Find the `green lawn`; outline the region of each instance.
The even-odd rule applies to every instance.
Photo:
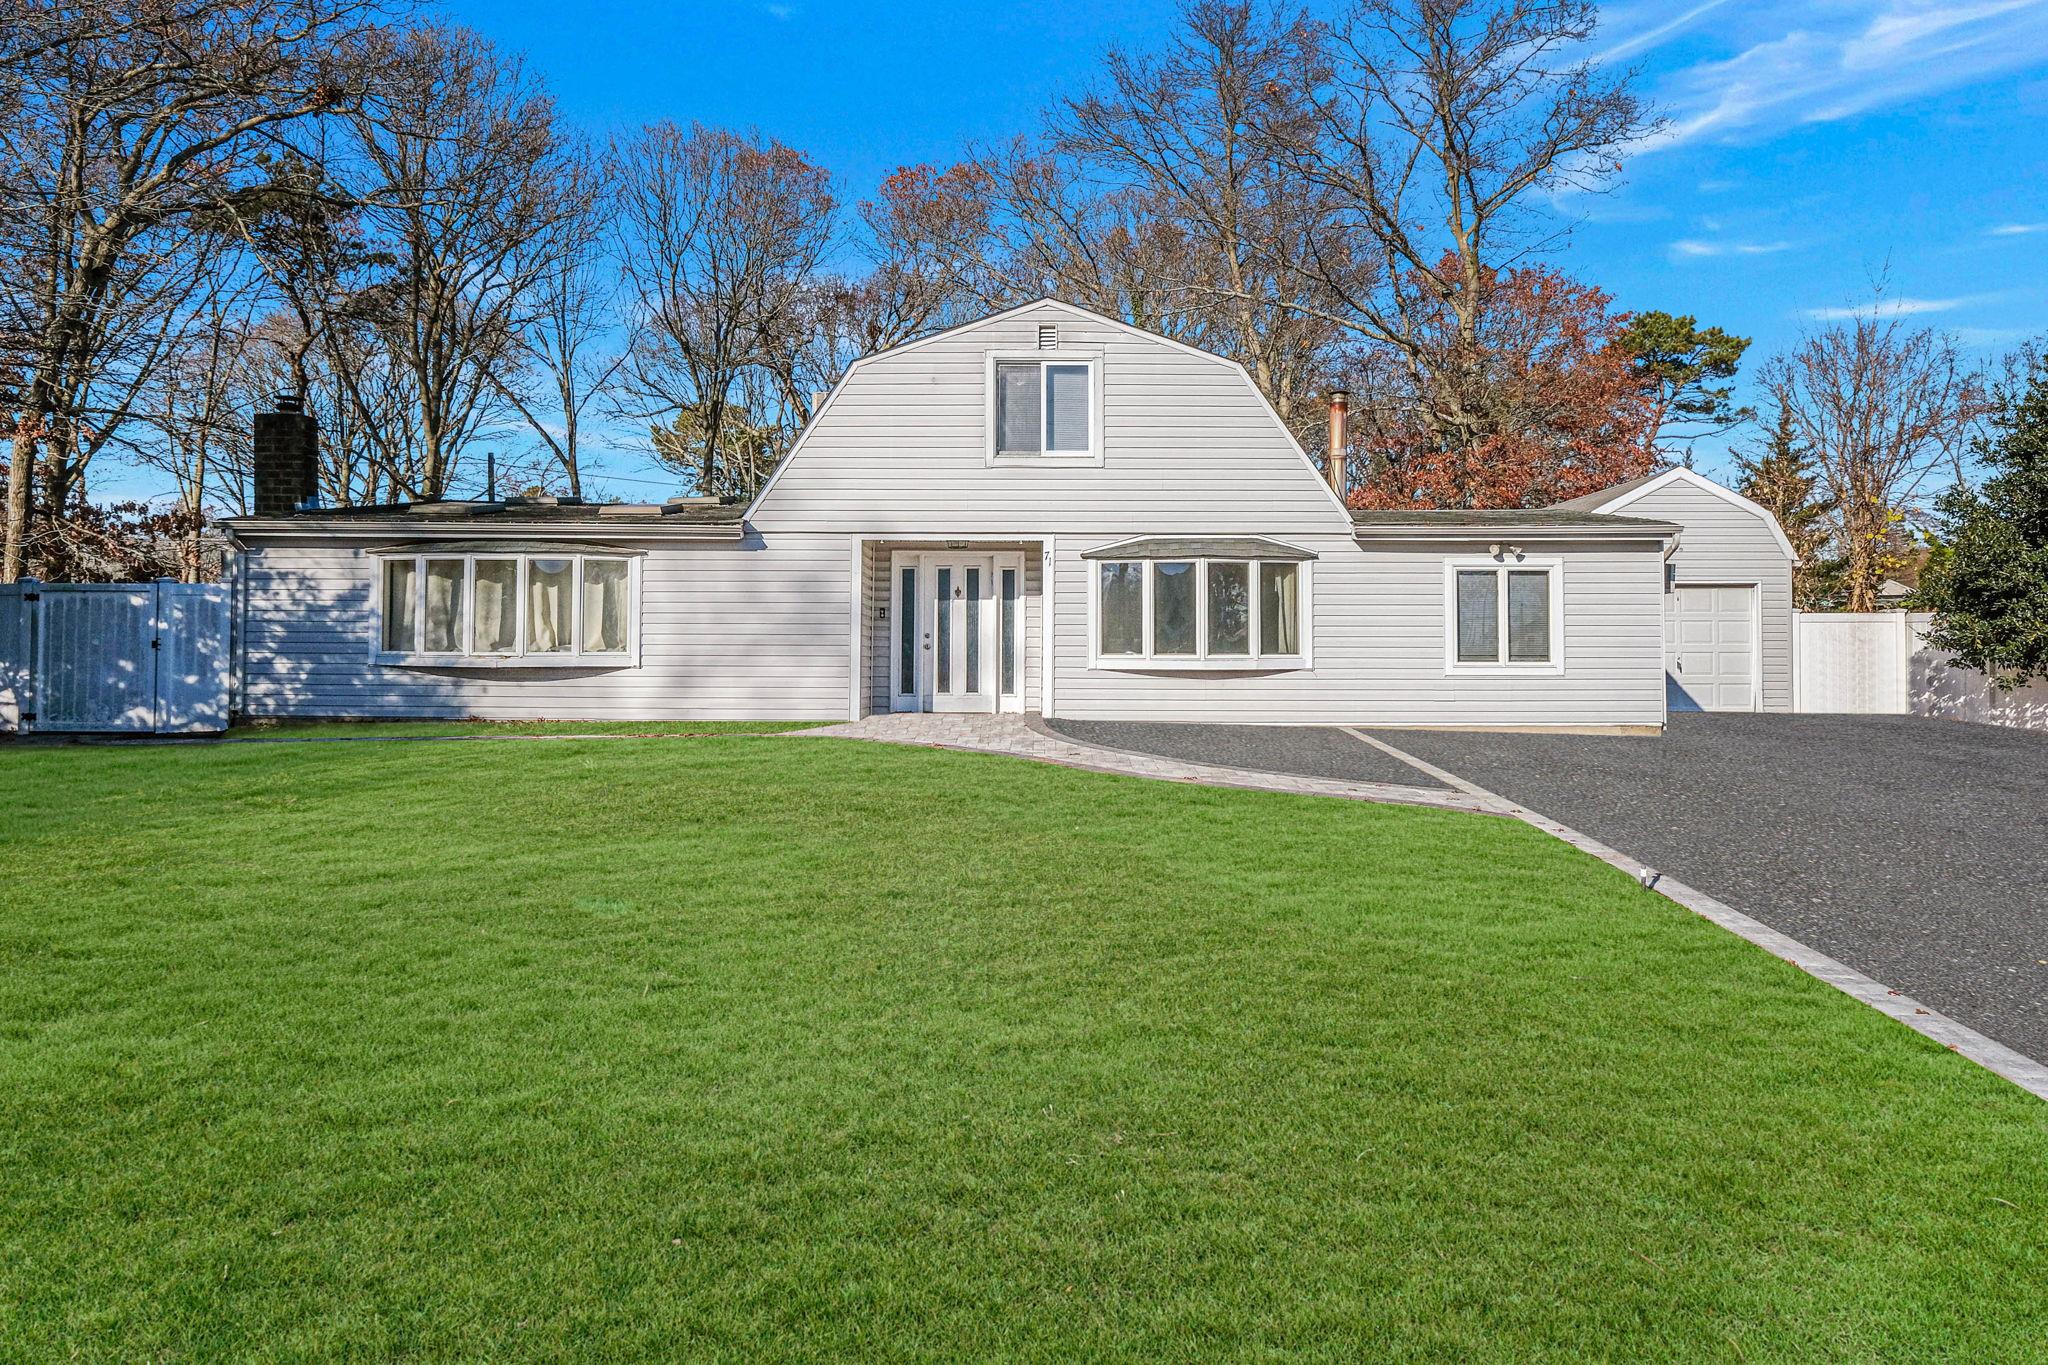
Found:
[[[669,742],[0,749],[0,1355],[17,1359],[1093,1358],[2041,1360],[2048,1338],[2048,1106],[1523,825],[1494,818],[1143,782],[990,757],[822,740],[732,737]]]
[[[615,721],[569,720],[518,721],[442,720],[356,721],[350,720],[277,720],[240,724],[227,736],[232,740],[256,739],[417,738],[559,735],[692,736],[770,733],[829,725],[832,721]]]

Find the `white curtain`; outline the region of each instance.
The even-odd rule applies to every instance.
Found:
[[[1261,621],[1261,653],[1268,655],[1299,654],[1299,567],[1291,563],[1268,563],[1260,566],[1262,584]]]
[[[417,587],[416,562],[411,559],[386,561],[385,570],[384,597],[384,650],[394,652],[411,652],[416,650]]]
[[[565,652],[571,649],[571,628],[573,560],[561,558],[535,558],[529,562],[527,648],[530,653]]]
[[[626,631],[628,565],[625,561],[590,559],[583,563],[583,649],[587,652],[620,652],[627,648]]]
[[[464,560],[427,560],[424,623],[424,649],[429,652],[448,653],[464,651],[463,610]]]
[[[510,653],[516,648],[517,582],[517,560],[476,560],[474,591],[475,631],[475,651],[479,653]]]
[[[1023,363],[999,363],[997,367],[998,401],[998,450],[1007,453],[1039,453],[1042,448],[1040,366],[1034,361]]]

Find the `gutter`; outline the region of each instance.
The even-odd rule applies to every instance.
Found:
[[[1508,535],[1519,539],[1660,542],[1675,548],[1681,527],[1539,527],[1504,524],[1495,526],[1440,526],[1414,525],[1408,526],[1354,527],[1353,538],[1362,542],[1407,541],[1459,541],[1496,540]]]

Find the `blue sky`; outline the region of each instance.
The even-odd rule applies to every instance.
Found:
[[[1558,261],[1573,273],[1612,290],[1622,308],[1668,308],[1755,338],[1754,363],[1828,312],[1867,303],[1872,279],[1886,273],[1893,304],[1987,352],[2048,328],[2048,0],[1679,1],[1606,6],[1598,51],[1641,70],[1643,87],[1673,121],[1669,135],[1629,160],[1625,185],[1610,194],[1560,201],[1557,212],[1578,224]],[[538,65],[571,118],[601,128],[664,117],[753,126],[808,151],[840,177],[842,198],[860,198],[897,165],[952,159],[965,141],[997,139],[1034,127],[1040,108],[1091,81],[1107,45],[1156,43],[1175,23],[1173,0],[997,6],[903,0],[892,3],[594,3],[576,7],[462,0],[453,13]],[[1720,456],[1702,452],[1707,473],[1719,472]]]
[[[1755,339],[1748,370],[1831,311],[1868,303],[1871,281],[1884,272],[1892,305],[1988,354],[2048,328],[2048,0],[1698,0],[1656,3],[1608,5],[1597,50],[1642,70],[1642,87],[1672,119],[1671,132],[1633,157],[1618,191],[1560,201],[1555,211],[1577,224],[1558,264],[1609,289],[1623,308],[1681,311]],[[599,131],[660,118],[755,127],[807,151],[836,174],[843,200],[863,198],[895,166],[951,160],[965,143],[1029,131],[1047,103],[1090,82],[1109,44],[1150,45],[1173,28],[1173,0],[985,6],[938,0],[827,4],[804,0],[544,4],[456,0],[447,11],[535,64],[569,118]],[[652,496],[658,472],[624,453],[604,458],[622,496]],[[1703,451],[1703,470],[1719,474],[1722,457]]]

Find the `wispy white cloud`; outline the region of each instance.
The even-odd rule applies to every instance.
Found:
[[[1946,312],[1999,297],[1979,294],[1944,298],[1887,297],[1870,303],[1806,309],[1805,316],[1812,319],[1827,321],[1869,316],[1910,316]]]
[[[1987,229],[1987,235],[2001,237],[2030,235],[2044,233],[2048,233],[2048,222],[2038,222],[2034,223],[2014,223],[1998,225]]]
[[[1639,54],[1690,28],[1701,17],[1725,4],[1728,0],[1705,0],[1671,18],[1635,32],[1628,32],[1624,22],[1622,35],[1592,58],[1595,62],[1604,64]],[[1647,9],[1646,14],[1653,16],[1657,11]]]
[[[1701,239],[1693,238],[1674,241],[1670,249],[1673,258],[1701,259],[1734,256],[1756,256],[1772,254],[1790,249],[1794,244],[1789,241],[1750,242],[1721,239]]]
[[[1738,17],[1757,37],[1731,57],[1697,63],[1666,78],[1657,92],[1671,114],[1669,126],[1649,146],[1669,146],[1700,138],[1751,135],[1798,123],[1838,120],[1888,104],[1976,81],[2048,58],[2048,0],[1980,0],[1976,3],[1950,3],[1946,0],[1884,0],[1880,3],[1844,3],[1840,0],[1807,0],[1795,5],[1755,6]],[[1770,22],[1776,30],[1755,30],[1759,22]]]
[[[794,17],[797,8],[793,5],[786,3],[769,3],[762,6],[763,12],[769,16],[779,21],[787,21]]]

